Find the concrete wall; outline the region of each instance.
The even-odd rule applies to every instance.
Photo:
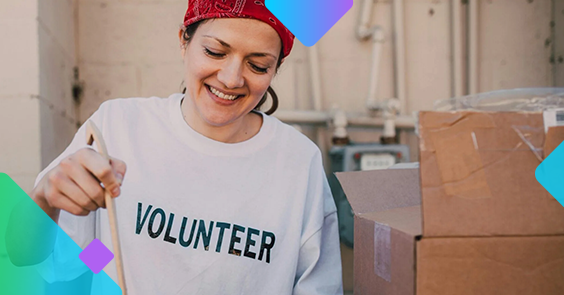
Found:
[[[117,97],[142,96],[166,96],[179,90],[183,71],[179,54],[177,31],[186,7],[186,0],[79,0],[79,65],[82,77],[86,82],[86,97],[80,108],[80,119],[84,120],[105,100]],[[551,38],[552,0],[523,1],[505,0],[480,0],[479,5],[479,62],[480,91],[519,87],[548,86],[553,84],[553,69],[549,61],[553,46],[544,44]],[[406,0],[404,6],[405,22],[407,101],[407,113],[432,108],[433,100],[451,97],[452,93],[451,0]],[[355,5],[319,42],[324,110],[336,104],[348,111],[362,112],[369,80],[370,43],[356,40],[353,34],[359,12],[360,1],[355,1]],[[312,109],[307,49],[298,41],[294,50],[281,69],[273,84],[281,99],[281,109]],[[381,63],[378,98],[395,97],[394,80],[392,20],[392,0],[375,0],[372,22],[383,26],[386,36]]]
[[[75,39],[75,12],[77,2],[73,0],[38,0],[39,14],[37,20],[39,39],[39,81],[41,101],[40,108],[41,160],[41,168],[47,166],[56,156],[60,154],[69,143],[77,129],[78,122],[72,92],[72,85],[74,78],[74,68],[76,64]]]
[[[564,87],[564,30],[561,28],[564,28],[564,0],[553,0],[553,8],[552,12],[553,16],[553,22],[551,27],[552,31],[552,42],[554,42],[553,53],[550,60],[554,68],[554,74],[553,81],[554,85],[560,87]]]
[[[74,9],[76,3],[71,0],[26,0],[22,1],[2,1],[0,5],[0,26],[10,29],[0,30],[0,38],[4,46],[0,46],[0,63],[2,67],[0,74],[0,135],[2,139],[0,147],[0,171],[9,174],[25,191],[30,192],[37,174],[44,167],[67,146],[76,129],[77,122],[71,93],[72,71],[75,64]]]
[[[180,87],[183,77],[181,58],[177,34],[187,5],[187,1],[173,0],[154,1],[140,0],[114,1],[79,0],[78,31],[80,77],[85,81],[85,97],[80,107],[81,119],[85,120],[97,109],[100,103],[108,99],[119,97],[148,96],[155,95],[165,97],[175,92],[180,92]]]
[[[552,52],[551,34],[552,6],[552,1],[548,0],[521,1],[507,0],[489,0],[480,2],[480,27],[479,38],[480,60],[480,90],[487,91],[501,89],[529,87],[547,87],[553,85],[552,74],[552,67],[550,63],[550,56]]]
[[[0,39],[3,44],[0,48],[0,84],[0,171],[8,173],[15,181],[23,187],[29,189],[40,168],[40,157],[39,102],[37,98],[39,94],[39,78],[38,29],[36,20],[38,12],[37,0],[23,0],[19,1],[0,1],[0,27],[9,29],[0,30]]]

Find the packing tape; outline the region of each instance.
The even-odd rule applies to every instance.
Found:
[[[375,274],[388,282],[391,282],[391,234],[389,225],[382,224],[375,222],[374,227],[374,268]]]

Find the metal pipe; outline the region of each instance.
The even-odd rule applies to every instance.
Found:
[[[332,120],[332,116],[328,112],[318,111],[302,111],[278,110],[274,115],[275,117],[284,122],[290,124],[300,124],[323,125]],[[348,126],[359,127],[375,127],[382,128],[384,127],[385,119],[381,117],[370,117],[360,113],[347,113],[346,115],[348,122]],[[404,116],[397,116],[395,119],[396,128],[405,129],[413,129],[415,125],[415,119],[411,116]]]
[[[396,97],[400,100],[401,106],[400,114],[405,114],[407,109],[406,90],[406,78],[405,67],[406,61],[405,47],[404,16],[403,0],[394,0],[393,5],[395,36],[395,65],[396,87]]]
[[[359,20],[357,24],[356,31],[356,35],[359,40],[364,40],[370,37],[372,33],[372,29],[370,25],[371,16],[373,4],[373,0],[363,0],[360,11],[360,15]]]
[[[356,127],[374,127],[383,128],[385,124],[385,119],[380,117],[370,117],[362,116],[356,117],[352,116],[348,116],[348,125]],[[395,127],[399,129],[414,129],[415,123],[414,117],[402,115],[404,116],[398,116],[394,118]]]
[[[275,117],[284,122],[294,124],[326,124],[333,118],[327,112],[319,111],[297,110],[278,110],[272,115]]]
[[[474,94],[479,93],[479,82],[478,78],[479,64],[478,41],[479,22],[478,15],[479,4],[478,0],[469,0],[469,94]]]
[[[318,49],[318,45],[315,45],[308,48],[309,58],[310,73],[312,82],[312,89],[314,110],[321,111],[322,109],[322,91],[321,84],[320,69]]]
[[[452,19],[452,29],[453,66],[454,88],[453,96],[458,97],[463,96],[463,85],[464,81],[463,74],[463,58],[462,39],[461,16],[461,0],[452,0],[451,3],[452,13],[451,11]]]
[[[379,100],[377,98],[377,89],[379,77],[379,72],[381,56],[382,47],[384,40],[384,33],[381,27],[377,26],[373,30],[371,39],[373,47],[372,46],[371,67],[370,74],[369,87],[367,96],[366,101],[366,105],[369,109],[374,110],[381,108]]]
[[[312,81],[313,106],[315,111],[323,111],[322,90],[321,83],[320,66],[318,50],[319,45],[315,45],[308,48],[309,55],[309,59],[310,71]],[[325,155],[327,151],[327,146],[326,141],[324,135],[324,130],[319,126],[316,131],[316,142],[322,154]],[[325,163],[326,159],[324,156],[324,167],[328,167],[328,163]]]

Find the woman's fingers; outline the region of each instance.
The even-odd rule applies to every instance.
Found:
[[[69,156],[61,161],[60,166],[72,180],[85,194],[89,198],[99,207],[105,208],[104,191],[100,185],[99,181],[78,162],[73,156]]]
[[[50,207],[60,209],[71,213],[75,215],[79,215],[83,216],[87,215],[90,211],[80,206],[67,196],[62,193],[59,189],[61,183],[64,181],[61,177],[62,176],[54,171],[52,171],[56,173],[49,174],[49,180],[45,188],[45,199]]]
[[[121,191],[120,192],[121,179],[119,182],[112,166],[109,161],[93,150],[91,149],[83,149],[76,153],[77,159],[85,169],[94,175],[103,185],[110,193],[113,197],[118,197]]]
[[[110,160],[106,159],[94,150],[89,148],[84,148],[65,158],[51,171],[46,176],[46,181],[42,181],[43,197],[47,203],[48,207],[64,210],[76,215],[87,215],[89,211],[94,211],[101,207],[106,207],[105,200],[105,187],[113,197],[117,197],[120,193],[120,187],[126,171],[126,164],[121,160],[114,158]]]
[[[127,169],[126,164],[125,162],[120,160],[116,158],[111,158],[110,163],[110,164],[114,170],[117,179],[121,186],[122,183]]]
[[[60,193],[70,199],[75,203],[85,210],[92,211],[98,210],[99,206],[73,181],[70,179],[66,179],[59,184]]]

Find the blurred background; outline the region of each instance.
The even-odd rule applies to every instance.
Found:
[[[431,110],[435,100],[497,90],[531,87],[564,87],[564,0],[355,0],[352,9],[313,47],[305,47],[297,40],[295,48],[281,68],[273,84],[280,100],[280,106],[275,116],[295,126],[319,145],[323,152],[326,172],[381,168],[397,162],[418,160],[417,138],[414,132],[415,113],[422,110]],[[183,68],[177,35],[187,6],[187,0],[1,0],[0,9],[0,171],[6,173],[29,193],[37,174],[67,146],[79,126],[106,100],[124,97],[165,97],[182,90]],[[346,203],[340,204],[339,188],[332,182],[340,215],[345,290],[352,290],[352,215]]]

